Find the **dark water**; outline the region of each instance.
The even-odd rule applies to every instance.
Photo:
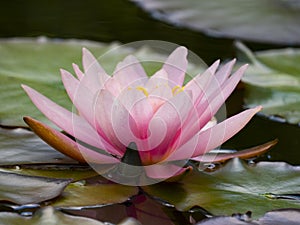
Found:
[[[233,57],[235,53],[232,40],[228,39],[218,39],[206,36],[199,33],[176,27],[157,21],[153,19],[134,4],[128,1],[122,0],[111,0],[107,1],[103,0],[77,0],[71,1],[53,0],[49,1],[29,0],[25,1],[19,0],[2,2],[0,9],[0,37],[29,36],[34,36],[45,35],[50,37],[65,38],[72,38],[89,39],[104,42],[119,41],[123,43],[148,39],[170,41],[187,47],[196,53],[208,63],[220,58],[224,59]],[[249,43],[254,49],[269,48],[265,45],[254,45]]]
[[[16,0],[9,1],[1,2],[0,13],[0,37],[33,37],[42,35],[55,38],[70,38],[87,39],[105,42],[120,41],[118,42],[126,43],[134,41],[151,39],[168,41],[187,46],[191,50],[197,54],[208,64],[219,58],[224,59],[235,57],[235,50],[232,39],[218,39],[185,29],[175,27],[153,19],[134,4],[124,0],[75,0],[71,1],[53,0],[49,1],[33,0]],[[245,129],[225,144],[225,147],[232,148],[244,148],[263,143],[276,138],[279,138],[279,144],[264,159],[281,160],[294,164],[300,164],[300,128],[296,126],[270,121],[265,118],[256,116],[247,126]],[[237,112],[241,109],[242,101],[242,92],[235,92],[227,102],[227,108],[230,114]],[[284,47],[264,44],[250,43],[245,43],[253,50],[257,50]]]

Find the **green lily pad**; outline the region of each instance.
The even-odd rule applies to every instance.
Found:
[[[111,204],[124,202],[130,198],[138,193],[138,187],[119,185],[121,184],[106,184],[102,183],[90,184],[86,184],[83,182],[77,182],[69,184],[62,194],[52,205],[54,207],[67,209],[70,208],[79,208],[77,209],[85,208],[89,208],[98,207]]]
[[[203,32],[213,36],[255,41],[286,44],[299,44],[300,28],[300,6],[299,2],[292,0],[245,0],[242,2],[238,0],[229,0],[225,1],[211,0],[203,0],[199,1],[191,0],[149,0],[145,1],[139,0],[131,0],[138,3],[141,7],[150,12],[156,18],[180,26]]]
[[[300,218],[300,210],[298,209],[280,209],[282,210],[277,210],[269,212],[268,212],[262,217],[258,219],[260,220],[252,220],[246,215],[237,215],[230,217],[224,217],[226,216],[219,217],[215,217],[208,219],[206,219],[196,224],[199,225],[229,225],[227,224],[234,225],[273,225],[278,224],[291,225],[295,225],[299,224]]]
[[[0,212],[0,218],[1,224],[20,225],[63,225],[101,225],[108,224],[90,218],[79,216],[75,216],[69,215],[54,209],[53,207],[48,206],[39,210],[31,217],[25,217],[20,215],[16,213],[8,212]],[[128,218],[117,225],[141,225],[138,221],[132,218]]]
[[[286,194],[296,194],[300,192],[300,167],[294,167],[282,162],[260,162],[255,165],[248,165],[239,159],[235,159],[230,161],[223,167],[214,172],[208,173],[195,172],[189,176],[184,177],[180,183],[174,183],[170,190],[170,184],[163,183],[142,188],[149,194],[158,197],[163,200],[175,205],[180,210],[187,210],[194,206],[199,206],[216,215],[230,215],[233,213],[252,211],[254,219],[261,216],[267,211],[282,208],[300,208],[300,202],[296,200],[281,199],[279,195]]]
[[[52,148],[45,143],[37,136],[34,133],[24,129],[19,128],[15,129],[6,129],[0,128],[0,165],[9,165],[32,164],[40,164],[44,163],[49,164],[64,164],[69,163],[76,164],[77,162],[62,154]]]
[[[143,65],[149,76],[158,70],[166,58],[165,54],[156,52],[151,48],[156,45],[148,42],[149,46],[145,46],[141,43],[135,45],[136,49],[131,46],[123,46],[116,44],[106,44],[88,41],[70,40],[58,40],[52,39],[40,38],[38,39],[6,39],[0,40],[0,77],[1,81],[0,88],[0,100],[1,104],[0,113],[0,124],[5,125],[14,126],[19,125],[24,126],[25,124],[22,120],[23,116],[30,116],[43,122],[48,122],[45,118],[33,104],[20,86],[22,84],[29,85],[65,108],[72,110],[72,106],[62,85],[59,69],[62,68],[72,72],[72,62],[81,66],[82,47],[87,47],[95,56],[100,58],[99,62],[110,75],[118,62],[122,60],[129,54],[133,54],[140,60],[145,61]],[[189,73],[194,75],[199,72],[199,69],[203,70],[203,65],[197,66],[190,64]]]
[[[14,168],[0,168],[0,171],[7,172],[12,172],[17,174],[33,176],[45,177],[52,178],[58,178],[67,179],[65,178],[71,179],[75,181],[81,180],[93,177],[98,175],[98,173],[96,172],[88,166],[66,165],[30,165],[32,166],[27,166],[25,167],[21,166],[17,166]]]
[[[55,224],[64,225],[83,225],[81,224],[88,225],[104,225],[104,223],[88,218],[68,215],[56,210],[55,210],[51,207],[46,207],[36,212],[33,217],[25,217],[20,215],[16,213],[6,212],[0,212],[0,218],[1,224],[27,225],[41,225],[39,224],[48,225],[57,225]]]
[[[300,49],[285,49],[264,51],[253,53],[239,42],[237,46],[241,52],[243,58],[251,63],[242,80],[245,84],[245,103],[247,107],[262,105],[263,107],[262,113],[273,119],[276,119],[280,121],[286,121],[295,124],[300,123]]]
[[[24,204],[39,203],[48,200],[52,199],[58,196],[71,181],[70,179],[58,179],[41,177],[33,176],[28,176],[12,173],[4,172],[0,172],[0,201],[7,201],[12,202],[18,204]]]

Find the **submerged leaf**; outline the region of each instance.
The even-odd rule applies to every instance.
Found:
[[[58,196],[71,181],[70,179],[58,179],[41,177],[31,176],[27,176],[13,173],[5,172],[0,172],[0,201],[7,201],[12,202],[18,204],[24,204],[39,203],[48,200],[52,199]]]
[[[260,162],[253,166],[248,165],[239,159],[235,159],[230,161],[223,167],[211,173],[206,173],[194,172],[193,174],[182,179],[180,183],[174,184],[170,193],[170,186],[164,183],[145,187],[142,188],[149,194],[158,197],[174,205],[180,210],[187,210],[196,205],[200,206],[216,215],[230,215],[233,213],[252,211],[255,218],[260,216],[267,211],[275,209],[293,207],[300,207],[300,202],[293,200],[273,199],[267,198],[263,195],[267,193],[280,194],[296,194],[300,192],[300,167],[294,167],[282,162]]]
[[[137,3],[146,10],[151,12],[154,17],[173,24],[204,32],[212,36],[227,37],[262,42],[299,44],[300,28],[300,5],[298,1],[290,0],[243,0],[243,2],[236,0],[219,1],[217,0],[203,0],[199,1],[191,0],[149,0],[145,1],[139,0],[131,0]]]
[[[270,50],[253,53],[239,42],[237,46],[241,53],[249,59],[246,60],[250,61],[250,65],[242,80],[245,84],[245,99],[246,107],[252,108],[250,107],[257,105],[262,105],[263,109],[261,112],[270,118],[279,121],[285,121],[296,124],[300,122],[300,49],[292,49]]]

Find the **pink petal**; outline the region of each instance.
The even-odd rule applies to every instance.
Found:
[[[134,121],[128,111],[117,98],[112,95],[109,91],[103,89],[98,95],[95,101],[95,112],[96,112],[95,116],[97,127],[97,131],[103,136],[107,137],[109,142],[114,144],[119,149],[124,153],[129,143],[135,140],[135,137],[131,130],[131,126],[130,122]]]
[[[196,157],[219,146],[233,136],[243,128],[257,112],[261,110],[262,106],[258,106],[258,107],[246,110],[236,115],[231,117],[220,123],[204,131],[199,133],[192,138],[187,142],[175,150],[171,156],[166,161],[173,160],[179,160],[191,158]]]
[[[214,93],[209,92],[208,95],[203,95],[200,104],[196,105],[197,113],[193,118],[189,118],[190,122],[184,128],[184,133],[183,131],[184,136],[182,139],[183,143],[198,132],[202,127],[206,125],[217,112],[227,99],[233,91],[239,82],[247,67],[247,65],[244,65],[237,71],[228,79],[224,83],[221,87],[220,84],[214,77],[212,81],[207,88],[207,90],[215,89]],[[195,118],[198,114],[199,118]]]
[[[83,76],[84,78],[84,73],[82,72],[78,66],[78,65],[73,63],[72,65],[74,70],[76,74],[78,79],[81,80],[82,80]]]
[[[56,125],[60,128],[81,141],[86,143],[90,145],[107,151],[117,155],[116,150],[100,137],[97,133],[83,118],[76,115],[65,109],[39,93],[33,89],[25,85],[21,85],[26,92],[32,101],[41,112],[50,120]]]
[[[78,88],[80,83],[74,76],[67,71],[62,69],[60,71],[61,73],[62,81],[67,92],[72,102],[74,102],[74,99]]]
[[[154,90],[158,88],[159,87],[164,86],[162,87],[168,86],[168,76],[167,72],[163,69],[158,70],[155,74],[150,77],[145,86],[145,87],[149,92],[150,93]]]
[[[183,137],[184,139],[188,138],[188,139],[201,129],[201,123],[199,120],[199,118],[203,112],[205,106],[206,109],[207,105],[203,106],[198,103],[204,100],[203,99],[207,99],[208,97],[206,94],[208,86],[210,83],[213,78],[214,80],[214,74],[216,70],[219,65],[220,60],[217,60],[214,64],[207,69],[204,73],[198,75],[185,86],[185,90],[190,91],[192,92],[193,102],[195,106],[194,110],[189,111],[189,115],[183,125],[182,129]],[[192,126],[195,129],[191,129]]]
[[[202,97],[204,93],[207,88],[207,86],[213,77],[217,68],[218,68],[220,61],[218,60],[212,64],[205,72],[200,74],[195,77],[189,82],[185,85],[185,90],[188,90],[192,92],[193,100],[193,101],[196,105],[197,100]]]
[[[83,84],[87,87],[94,93],[103,88],[105,84],[110,77],[111,76],[107,75],[103,68],[100,65],[94,56],[85,48],[83,48],[83,56],[82,61],[85,74],[81,81],[82,83]]]
[[[178,85],[178,86],[182,86],[187,68],[188,62],[186,57],[187,57],[188,52],[186,48],[182,46],[177,48],[170,54],[168,58],[165,62],[163,66],[163,68],[168,74],[169,80],[169,84],[171,88]]]
[[[118,81],[122,88],[122,90],[129,87],[144,86],[145,83],[148,79],[147,75],[144,70],[140,63],[134,56],[130,55],[129,54],[122,62],[118,63],[118,64],[113,74],[114,74],[113,77]]]
[[[135,123],[132,130],[134,134],[137,138],[143,139],[147,138],[148,134],[148,125],[150,120],[153,116],[153,109],[148,99],[144,94],[143,92],[136,89],[133,89],[129,90],[123,91],[118,98],[118,100],[127,110],[130,114]]]
[[[217,75],[215,75],[220,84],[224,83],[226,79],[230,76],[232,69],[236,61],[236,59],[234,59],[230,61],[220,68],[216,74]]]
[[[79,115],[85,118],[85,120],[89,122],[91,126],[95,128],[94,113],[94,108],[93,101],[94,97],[90,90],[80,83],[73,75],[68,72],[64,70],[61,70],[61,74],[63,83],[66,90],[71,100],[76,107],[78,111]]]
[[[154,179],[160,179],[164,180],[172,177],[177,176],[191,169],[189,167],[185,168],[172,164],[156,164],[154,165],[144,166],[147,176]]]
[[[204,126],[216,113],[219,109],[225,102],[234,90],[244,73],[247,68],[247,65],[243,65],[245,66],[240,67],[230,78],[226,80],[220,89],[214,93],[211,94],[208,98],[206,102],[204,102],[204,107],[202,106],[201,110],[206,109],[205,111],[198,112],[202,114],[201,118],[199,119],[203,122],[202,126]],[[206,100],[205,98],[202,99]]]
[[[189,112],[193,106],[191,99],[191,94],[185,92],[181,92],[168,101],[163,104],[157,111],[152,118],[149,124],[149,128],[151,127],[150,133],[156,133],[165,134],[158,139],[149,139],[149,146],[154,149],[147,151],[140,152],[141,160],[146,164],[161,161],[163,157],[167,154],[168,147],[171,143],[180,130],[183,123]],[[161,142],[150,142],[151,141],[159,141]]]

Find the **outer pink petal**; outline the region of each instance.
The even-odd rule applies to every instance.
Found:
[[[201,102],[203,98],[208,98],[207,94],[206,93],[208,86],[212,79],[214,79],[214,74],[216,70],[219,65],[220,60],[217,60],[214,64],[207,69],[204,73],[198,75],[185,86],[185,90],[187,91],[191,91],[193,99],[194,109],[190,111],[189,115],[183,125],[182,130],[183,136],[184,134],[183,139],[188,138],[189,138],[195,134],[195,132],[199,131],[201,128],[201,121],[199,121],[199,117],[200,117],[204,109],[200,109],[201,105],[199,105],[199,102]],[[192,130],[191,127],[195,127]],[[207,107],[206,104],[205,107]]]
[[[225,82],[225,81],[230,75],[233,67],[236,61],[236,59],[234,59],[230,61],[223,66],[219,69],[215,76],[216,76],[217,79],[221,84]]]
[[[68,72],[64,70],[61,70],[61,74],[63,83],[66,90],[71,100],[76,107],[80,116],[84,117],[86,121],[88,121],[91,126],[95,128],[95,120],[94,115],[95,117],[94,106],[94,96],[88,88],[80,83],[73,75]]]
[[[43,114],[56,125],[69,134],[73,136],[83,142],[88,144],[115,154],[115,149],[111,146],[99,136],[95,130],[81,117],[77,115],[72,113],[64,108],[58,105],[49,99],[39,93],[33,89],[25,85],[22,85],[23,88],[29,96],[32,101]]]
[[[205,72],[200,74],[195,77],[189,82],[185,85],[185,90],[188,90],[192,92],[193,101],[196,105],[197,100],[202,97],[207,88],[207,86],[213,77],[217,68],[218,68],[220,61],[221,60],[218,60],[212,64]]]
[[[234,90],[244,73],[247,68],[247,65],[243,65],[245,66],[240,67],[230,78],[226,80],[222,86],[218,91],[216,91],[209,96],[207,100],[203,97],[204,103],[204,107],[200,105],[201,106],[199,114],[202,113],[200,120],[204,123],[200,126],[204,126],[216,113],[219,109],[225,102]],[[205,111],[201,110],[205,109]]]
[[[179,160],[191,158],[196,157],[203,154],[208,151],[213,149],[219,146],[233,136],[243,128],[257,112],[261,110],[262,106],[258,106],[258,107],[246,110],[236,115],[231,117],[220,123],[196,135],[187,142],[175,150],[171,156],[166,161],[173,160]]]
[[[82,72],[78,66],[78,65],[73,63],[72,65],[74,70],[76,74],[78,79],[80,80],[84,77],[84,73]]]
[[[184,81],[185,74],[187,69],[188,62],[186,57],[187,57],[188,52],[186,48],[182,46],[177,48],[170,54],[168,58],[165,62],[163,66],[163,68],[168,74],[170,87],[178,86],[182,86]]]
[[[110,77],[111,76],[107,75],[103,68],[100,65],[96,59],[87,49],[83,48],[83,58],[82,58],[85,75],[82,79],[81,82],[87,87],[94,93],[103,88],[105,84]]]
[[[237,71],[228,79],[224,83],[221,87],[216,78],[213,78],[212,81],[207,88],[207,90],[214,89],[216,84],[217,88],[214,93],[208,92],[207,96],[206,91],[202,98],[200,103],[196,106],[198,118],[190,118],[189,124],[184,127],[184,131],[183,133],[184,137],[182,139],[182,143],[184,143],[190,138],[196,134],[202,127],[206,125],[217,112],[221,106],[222,106],[233,91],[240,80],[246,69],[247,65],[243,66]]]
[[[191,169],[192,168],[186,167],[188,168],[183,168],[179,166],[172,164],[154,164],[156,165],[152,165],[146,166],[144,167],[146,171],[147,176],[154,179],[160,179],[164,180],[172,177],[177,176]]]

